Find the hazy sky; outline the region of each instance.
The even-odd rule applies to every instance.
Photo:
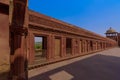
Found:
[[[99,34],[104,35],[105,31],[110,27],[114,28],[116,31],[120,32],[120,0],[29,0],[29,7],[30,9],[35,11],[52,17],[69,23],[83,28]]]

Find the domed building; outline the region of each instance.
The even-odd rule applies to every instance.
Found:
[[[112,34],[117,33],[114,29],[113,30],[111,26],[110,29],[109,28],[106,32],[107,34],[111,34],[112,32]]]
[[[111,27],[106,31],[105,35],[106,33],[106,37],[114,40],[117,41],[119,46],[120,46],[120,33],[119,33]]]

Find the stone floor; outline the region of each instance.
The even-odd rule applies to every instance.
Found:
[[[111,49],[96,53],[80,57],[64,61],[53,64],[38,68],[31,70],[30,70],[28,74],[29,74],[29,80],[120,80],[120,48],[115,48]]]

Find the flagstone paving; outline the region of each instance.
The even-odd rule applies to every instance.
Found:
[[[34,69],[29,71],[28,76],[29,74],[29,80],[120,80],[120,48],[114,48],[107,50],[84,56],[72,59],[60,62],[48,65],[38,68]]]

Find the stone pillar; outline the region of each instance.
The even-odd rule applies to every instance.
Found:
[[[94,46],[93,49],[95,52],[96,50],[96,42],[94,40],[93,45]]]
[[[95,51],[95,42],[93,40],[93,51]]]
[[[86,40],[84,40],[84,53],[86,53]]]
[[[85,53],[85,40],[82,40],[83,44],[83,53]]]
[[[104,48],[104,43],[102,41],[102,51]]]
[[[27,61],[26,46],[25,37],[20,35],[16,35],[16,32],[14,36],[14,41],[11,41],[15,43],[14,44],[11,50],[12,50],[11,53],[11,69],[10,74],[11,80],[26,80],[27,78],[27,64],[28,66]]]
[[[101,50],[101,44],[99,40],[99,50]]]
[[[72,55],[75,55],[75,40],[76,39],[72,38]]]
[[[103,49],[105,49],[105,45],[103,41]]]
[[[100,50],[102,50],[102,42],[100,42]]]
[[[105,41],[104,43],[104,50],[105,48]]]
[[[81,55],[82,51],[81,52],[82,49],[82,45],[81,47],[82,43],[80,39],[79,41],[79,52]]]
[[[92,49],[94,52],[95,50],[95,43],[96,42],[92,41],[93,48]]]
[[[101,50],[101,42],[99,40],[99,50]]]
[[[93,52],[95,49],[94,40],[93,42],[92,40],[93,48]]]
[[[97,40],[95,43],[96,47],[95,45],[95,49],[97,52]]]
[[[77,39],[77,54],[78,54],[82,53],[80,51],[80,41],[81,40]]]
[[[98,50],[100,50],[100,43],[98,41]]]
[[[85,52],[84,41],[83,39],[82,41],[82,53],[84,53]]]
[[[88,50],[88,43],[86,39],[85,41],[85,51],[87,54]]]
[[[67,56],[66,55],[66,39],[67,38],[63,37],[61,39],[61,57]]]
[[[49,37],[48,41],[49,41],[48,45],[49,43],[48,47],[50,52],[49,53],[48,55],[51,56],[47,58],[50,59],[54,59],[55,55],[55,36],[53,35],[49,35],[48,39]],[[51,49],[52,50],[50,50],[50,49]]]
[[[105,50],[107,47],[107,43],[105,41]]]
[[[89,40],[87,41],[88,47],[88,52],[90,52],[90,41]]]
[[[101,51],[103,47],[103,43],[101,41]]]
[[[52,44],[52,37],[53,36],[49,35],[47,37],[47,60],[48,60],[52,59],[50,58],[54,56],[51,56],[54,54],[51,53],[53,49],[51,48],[54,46],[54,44]],[[52,47],[51,47],[51,46],[52,46]]]
[[[83,53],[83,40],[81,40],[81,53]]]
[[[97,50],[99,50],[99,42],[97,42]]]
[[[104,49],[106,49],[106,45],[104,41]]]
[[[93,43],[94,42],[90,41],[90,52],[94,51],[93,50]]]
[[[35,51],[34,44],[35,46],[34,41],[35,41],[34,38],[34,34],[33,33],[29,33],[28,40],[27,39],[28,43],[28,54],[29,52],[28,56],[28,60],[29,64],[32,64],[34,61],[35,55]]]
[[[97,50],[99,50],[99,45],[97,40]]]
[[[96,43],[96,52],[97,50],[97,46],[98,48],[97,44],[97,40]]]
[[[80,53],[80,49],[79,46],[80,48],[79,39],[76,39],[75,42],[75,54],[79,54]]]
[[[76,39],[74,39],[74,55],[78,54],[78,40]]]
[[[28,28],[27,30],[28,24],[28,16],[27,18],[28,13],[27,4],[27,0],[13,0],[13,5],[9,5],[12,6],[13,6],[11,10],[14,10],[10,12],[12,12],[12,15],[10,27],[10,49],[11,47],[10,51],[11,49],[10,54],[11,54],[10,63],[11,63],[10,70],[10,75],[9,80],[28,80],[27,67],[28,69],[27,64],[28,66],[27,53],[27,38]]]
[[[89,41],[87,39],[87,54],[89,51]]]
[[[100,42],[101,49],[102,51],[102,42]]]
[[[108,47],[108,43],[106,41],[106,50]]]
[[[97,51],[97,42],[95,40],[95,51]]]

